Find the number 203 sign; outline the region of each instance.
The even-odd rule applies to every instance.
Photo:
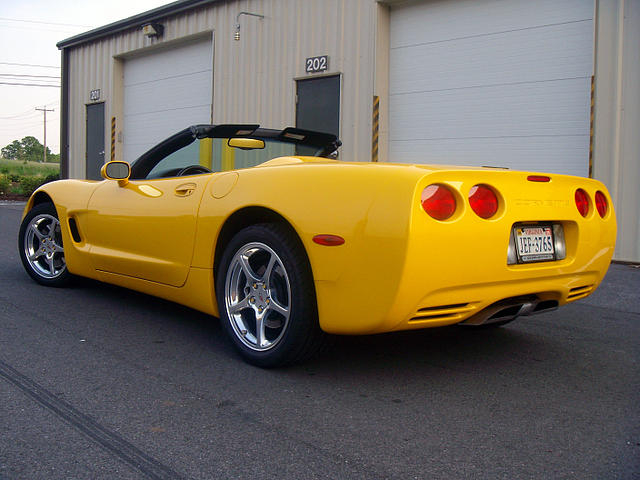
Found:
[[[309,73],[320,72],[328,70],[329,57],[326,55],[321,56],[306,58],[305,62],[306,68],[306,72]]]

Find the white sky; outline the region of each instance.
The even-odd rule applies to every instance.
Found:
[[[47,145],[53,153],[60,153],[60,88],[52,87],[7,85],[7,83],[46,84],[60,85],[60,52],[55,45],[60,41],[83,32],[147,11],[172,2],[171,0],[0,0],[0,148],[26,136],[34,136],[43,144],[43,113],[34,109],[45,107],[56,111],[47,113]],[[38,65],[55,68],[36,67],[25,65]]]

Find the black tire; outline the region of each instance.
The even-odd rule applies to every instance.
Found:
[[[44,203],[35,206],[24,218],[19,231],[18,242],[19,254],[23,265],[28,274],[37,282],[45,286],[58,287],[66,286],[72,277],[68,270],[66,264],[60,226],[57,213],[54,205],[50,203]]]
[[[303,361],[315,355],[323,344],[326,336],[319,327],[315,291],[311,270],[303,246],[297,237],[286,227],[276,224],[257,224],[243,229],[234,236],[224,251],[216,276],[216,293],[222,325],[234,347],[247,362],[263,368],[278,367]]]

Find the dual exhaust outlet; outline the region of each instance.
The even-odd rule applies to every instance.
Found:
[[[460,323],[460,325],[469,325],[476,326],[500,322],[505,323],[514,320],[520,316],[526,316],[556,310],[558,307],[558,301],[554,300],[541,300],[535,295],[529,295],[504,299],[491,305]]]

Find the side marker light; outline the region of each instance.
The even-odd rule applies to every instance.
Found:
[[[341,237],[336,235],[326,234],[321,234],[313,237],[313,242],[314,242],[320,245],[327,246],[337,246],[345,244],[345,239]]]

